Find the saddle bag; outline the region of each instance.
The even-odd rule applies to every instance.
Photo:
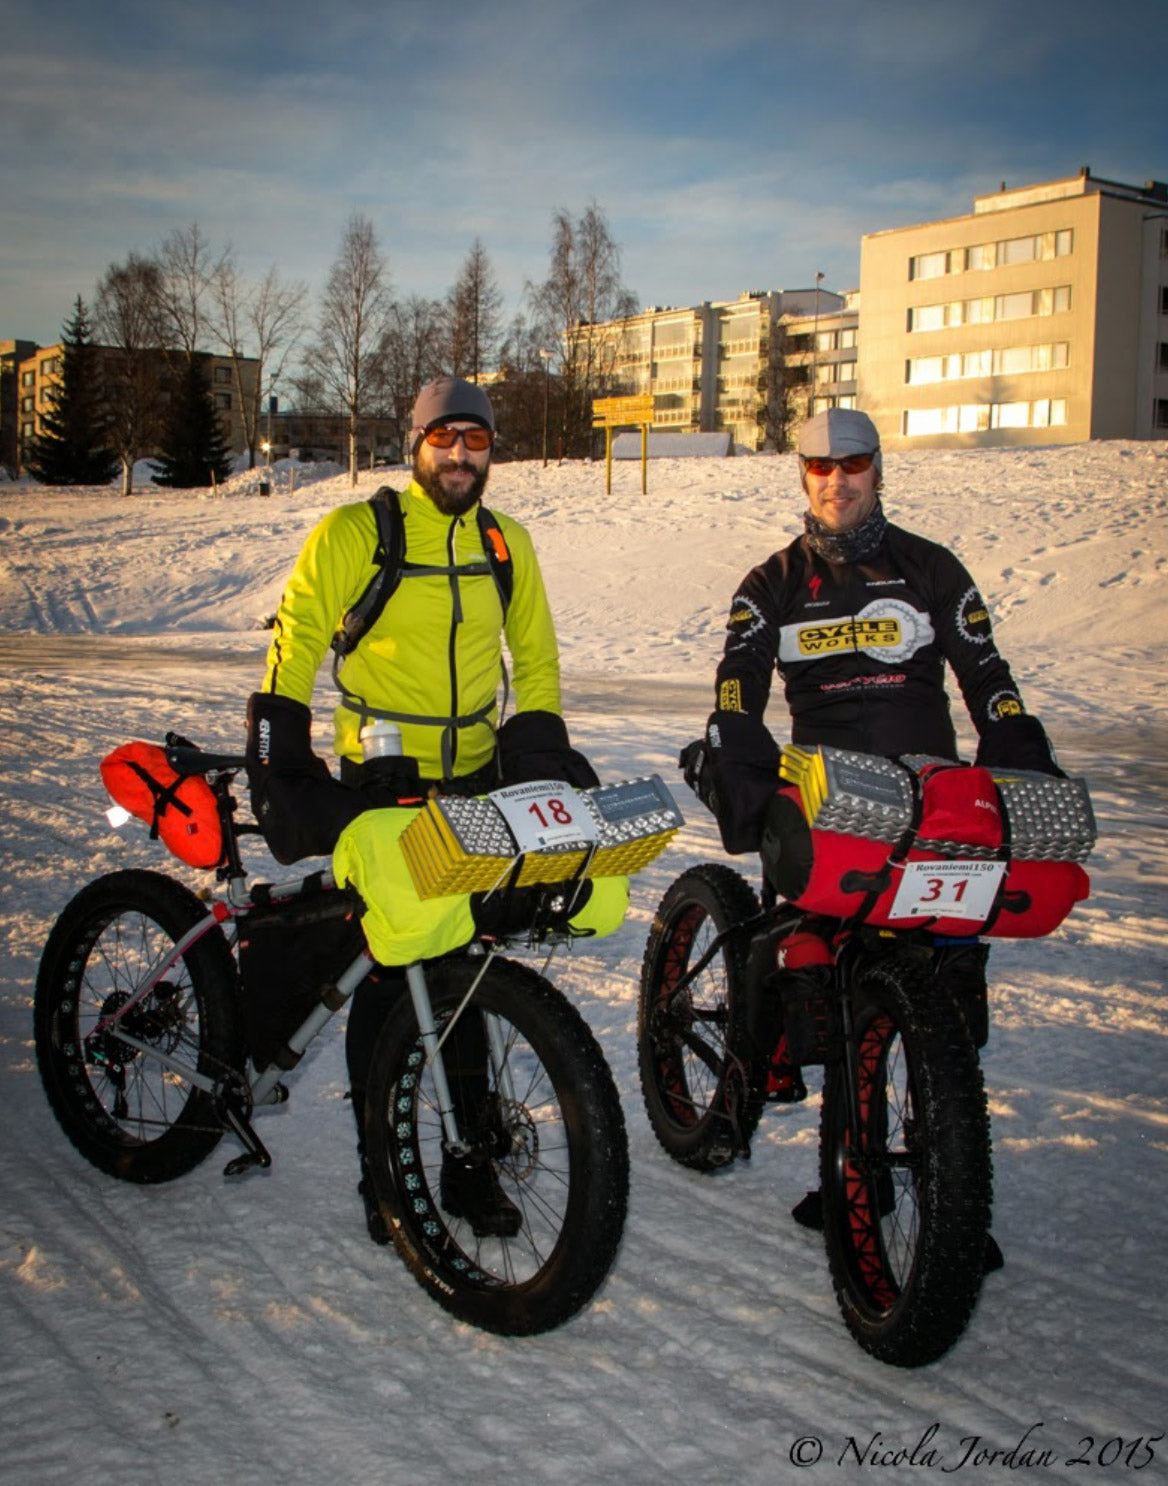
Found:
[[[180,774],[171,764],[163,747],[138,740],[122,745],[104,758],[99,766],[103,783],[113,802],[150,826],[150,839],[159,839],[177,858],[196,868],[213,868],[221,864],[224,852],[223,832],[216,795],[202,774]]]
[[[1085,782],[1020,771],[1008,774],[913,754],[893,760],[823,747],[813,751],[787,746],[781,766],[783,785],[768,808],[761,849],[767,878],[781,895],[805,911],[895,929],[923,928],[950,936],[1040,937],[1053,931],[1089,892],[1089,879],[1081,864],[1095,843],[1095,823]]]

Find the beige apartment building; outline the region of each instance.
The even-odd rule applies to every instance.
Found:
[[[817,286],[813,289],[745,292],[735,300],[684,308],[653,307],[626,319],[580,328],[578,334],[593,337],[593,360],[606,369],[614,396],[654,395],[654,431],[729,432],[735,443],[756,451],[773,440],[777,417],[774,404],[782,389],[788,395],[792,426],[806,416],[809,394],[816,408],[855,404],[857,309],[850,299]]]
[[[885,447],[1031,445],[1101,439],[1168,438],[1168,186],[1156,181],[1137,188],[1099,179],[1085,166],[1076,177],[978,197],[970,215],[864,236],[861,246],[862,331],[858,361],[858,404],[874,418]]]

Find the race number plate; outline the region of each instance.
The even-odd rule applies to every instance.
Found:
[[[560,781],[535,781],[501,788],[490,793],[489,797],[503,817],[515,840],[518,854],[566,845],[591,843],[599,838],[599,827],[581,797],[570,785]]]
[[[978,860],[950,860],[927,862],[909,862],[904,867],[900,883],[888,916],[890,920],[928,916],[984,921],[989,915],[999,886],[1006,871],[1007,863]]]

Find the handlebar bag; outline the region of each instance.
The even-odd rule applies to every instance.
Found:
[[[1089,878],[1077,861],[1023,858],[1013,854],[1008,800],[988,770],[959,765],[939,766],[935,763],[914,769],[912,816],[902,819],[896,808],[881,802],[872,811],[854,810],[854,829],[846,829],[842,812],[818,811],[808,817],[815,798],[795,784],[782,787],[768,807],[761,848],[766,876],[781,895],[805,911],[896,929],[925,928],[944,935],[1031,938],[1050,934],[1089,893]],[[982,911],[958,917],[963,869],[970,887],[980,873],[995,872],[996,891],[981,896]],[[920,875],[921,889],[915,896],[916,912],[905,912],[905,896],[898,896],[907,868]],[[933,891],[940,910],[932,914],[923,906]],[[932,875],[916,864],[936,864],[935,887],[929,886]],[[836,829],[823,829],[816,821],[831,821]]]
[[[222,862],[224,853],[223,832],[216,795],[202,774],[179,774],[169,761],[163,747],[136,740],[116,748],[99,765],[104,786],[114,802],[150,826],[150,839],[159,839],[179,859],[196,868],[214,868]]]

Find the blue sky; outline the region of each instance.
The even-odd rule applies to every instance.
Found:
[[[54,341],[77,293],[88,299],[108,264],[154,248],[171,229],[196,221],[217,248],[232,243],[243,272],[257,277],[271,266],[320,290],[351,212],[374,221],[398,295],[445,293],[476,236],[484,243],[513,314],[526,281],[545,274],[553,210],[599,202],[622,249],[623,278],[642,304],[689,304],[811,284],[818,269],[835,290],[858,285],[860,234],[969,211],[974,194],[1074,174],[1082,164],[1114,180],[1168,179],[1168,5],[1161,0],[978,0],[844,0],[835,4],[634,0],[466,0],[459,6],[360,0],[250,4],[197,0],[5,0],[0,79],[0,335]]]

